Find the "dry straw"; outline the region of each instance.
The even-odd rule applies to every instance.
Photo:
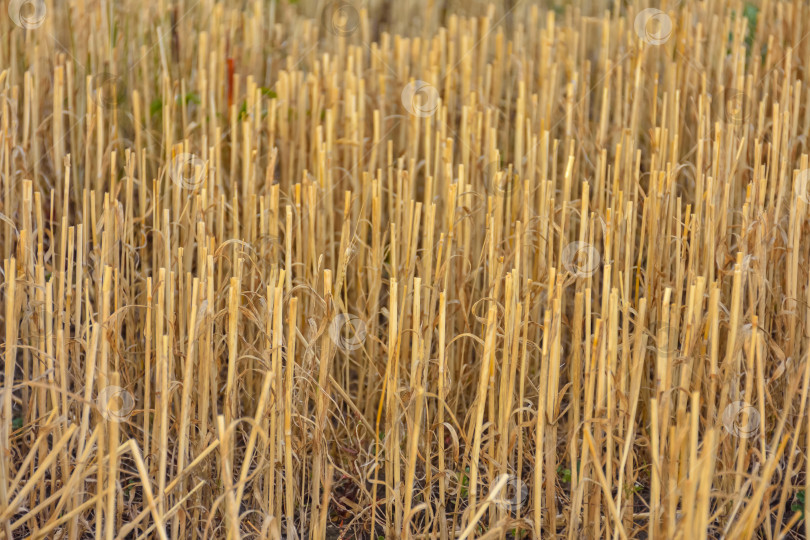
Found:
[[[11,1],[0,20],[0,305],[0,538],[568,538],[806,538],[807,531],[810,275],[808,228],[810,6],[800,1],[564,2],[452,3],[438,2],[220,2],[71,2]]]

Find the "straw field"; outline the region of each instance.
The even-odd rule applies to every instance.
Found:
[[[807,538],[810,360],[810,8],[805,0],[535,1],[238,0],[5,0],[0,21],[0,539],[384,539],[389,538],[794,539]]]

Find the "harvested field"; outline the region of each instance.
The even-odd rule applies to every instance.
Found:
[[[808,537],[810,322],[810,4],[802,0],[684,0],[647,5],[638,0],[457,1],[191,0],[6,0],[0,18],[0,537],[4,539],[469,539],[799,539]]]

